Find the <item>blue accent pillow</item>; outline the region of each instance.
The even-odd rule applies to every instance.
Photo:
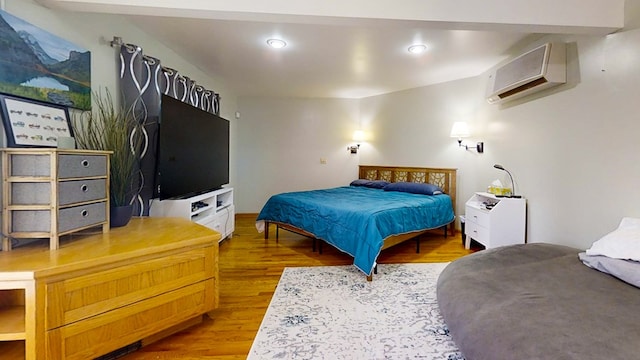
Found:
[[[384,187],[384,191],[395,191],[412,193],[417,194],[433,195],[444,194],[443,190],[438,186],[432,184],[426,183],[400,182],[391,183]]]
[[[388,186],[389,182],[382,180],[372,180],[362,179],[358,179],[353,181],[349,184],[352,186],[361,186],[370,188],[383,189],[387,184]]]

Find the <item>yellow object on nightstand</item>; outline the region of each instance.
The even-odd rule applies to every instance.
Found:
[[[501,196],[508,196],[512,194],[512,188],[493,186],[493,185],[488,187],[488,192],[494,195]]]

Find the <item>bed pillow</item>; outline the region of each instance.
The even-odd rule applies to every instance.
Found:
[[[434,195],[443,194],[443,190],[439,187],[435,185],[426,183],[400,182],[392,183],[385,186],[384,189],[386,191],[395,191],[412,193],[417,194]]]
[[[580,260],[586,265],[592,268],[611,275],[623,281],[640,288],[640,262],[627,260],[616,259],[604,256],[594,256],[588,255],[584,252],[579,253]]]
[[[590,248],[586,250],[586,254],[593,256],[598,255],[605,256],[616,259],[620,259],[640,261],[640,219],[628,218],[623,218],[618,228],[604,236],[592,244]]]
[[[389,184],[389,182],[382,180],[372,180],[362,179],[358,179],[353,181],[349,184],[352,186],[360,186],[379,189],[383,189],[385,186]]]

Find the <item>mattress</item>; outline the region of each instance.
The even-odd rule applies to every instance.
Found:
[[[463,257],[449,264],[440,275],[437,286],[437,295],[439,307],[453,339],[468,360],[552,359],[556,360],[635,359],[639,358],[640,322],[640,290],[612,276],[585,266],[578,258],[579,249],[549,244],[524,244],[486,250]]]
[[[316,190],[284,193],[272,196],[264,206],[257,218],[259,231],[263,228],[261,222],[266,221],[280,222],[291,225],[310,233],[354,257],[354,265],[366,274],[370,275],[386,238],[395,235],[442,227],[455,219],[451,199],[447,194],[431,195],[424,195],[353,186],[344,186],[335,188]]]

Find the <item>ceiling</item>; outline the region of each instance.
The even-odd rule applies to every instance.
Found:
[[[521,48],[544,34],[607,34],[622,28],[624,23],[624,0],[452,0],[396,0],[392,3],[384,0],[288,0],[182,0],[178,2],[166,0],[36,0],[46,6],[71,11],[83,11],[124,15],[141,30],[150,34],[206,73],[214,74],[239,96],[279,96],[361,98],[478,75],[505,59],[513,49]],[[268,48],[266,40],[275,37],[287,41],[287,46],[278,50]],[[408,52],[408,47],[416,42],[429,46],[427,52],[417,55]]]

